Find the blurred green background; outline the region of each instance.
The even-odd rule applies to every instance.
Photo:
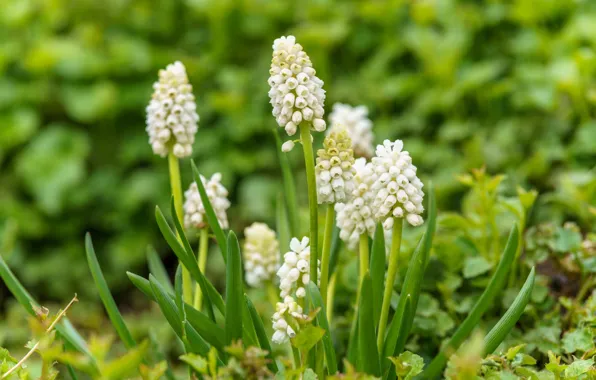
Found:
[[[91,230],[104,271],[117,298],[124,301],[132,290],[124,271],[144,272],[146,244],[154,244],[163,255],[167,254],[152,217],[155,203],[167,208],[170,196],[166,161],[152,154],[145,131],[144,114],[159,69],[178,59],[186,65],[201,118],[193,156],[204,174],[221,171],[234,203],[229,215],[236,232],[254,220],[273,223],[275,199],[282,186],[272,129],[277,128],[268,103],[267,82],[273,40],[281,35],[294,34],[310,56],[327,89],[327,116],[336,101],[369,107],[376,140],[403,138],[424,179],[433,179],[442,210],[459,210],[464,187],[455,176],[485,164],[489,173],[505,173],[509,190],[519,185],[553,195],[544,201],[564,206],[539,208],[533,218],[561,220],[572,218],[590,230],[594,219],[587,206],[595,204],[596,123],[593,119],[596,100],[596,1],[525,0],[311,1],[307,2],[204,0],[3,0],[0,5],[0,224],[17,226],[19,242],[7,260],[27,288],[41,300],[64,301],[76,291],[81,299],[97,297],[83,255],[83,232]],[[182,160],[184,188],[190,183],[189,160]],[[301,156],[298,151],[289,154],[295,169],[300,170]],[[0,284],[0,302],[9,294]]]

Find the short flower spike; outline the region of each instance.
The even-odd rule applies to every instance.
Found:
[[[272,281],[279,267],[280,256],[279,249],[279,244],[276,238],[275,232],[265,224],[255,222],[244,230],[245,240],[243,249],[245,276],[246,282],[253,287],[259,287],[266,281]]]
[[[154,91],[150,102],[146,109],[147,114],[146,121],[146,129],[149,135],[149,141],[155,154],[165,157],[171,152],[178,158],[189,157],[192,153],[192,147],[198,127],[199,116],[196,111],[195,97],[192,93],[192,85],[188,82],[185,66],[178,61],[167,66],[165,70],[159,70],[159,80],[153,84]]]
[[[372,167],[375,176],[375,180],[371,188],[373,192],[373,201],[372,206],[375,219],[383,224],[384,230],[391,230],[395,218],[404,218],[413,226],[420,226],[423,222],[421,215],[424,210],[422,203],[424,195],[422,190],[423,184],[416,174],[417,168],[413,165],[409,152],[403,150],[403,143],[400,139],[393,142],[386,140],[376,147],[376,156],[372,158]]]
[[[354,175],[356,171],[353,166],[354,160],[351,141],[346,130],[338,127],[324,139],[324,149],[318,149],[315,169],[317,184],[318,204],[344,202],[354,189]]]
[[[221,184],[221,173],[215,173],[208,181],[201,174],[201,179],[220,225],[224,229],[228,228],[227,210],[230,206],[229,200],[227,199],[228,193],[227,189]],[[204,228],[207,224],[207,219],[204,206],[199,193],[197,184],[193,182],[185,193],[184,214],[184,223],[186,228]]]

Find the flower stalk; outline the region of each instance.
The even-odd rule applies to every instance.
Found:
[[[205,273],[208,254],[208,248],[209,242],[208,229],[209,228],[205,227],[200,230],[199,242],[198,265],[201,273]],[[195,289],[194,300],[193,304],[195,309],[200,311],[202,307],[202,303],[203,295],[200,288],[199,284],[196,284]]]
[[[329,276],[330,256],[332,236],[334,225],[335,215],[334,204],[328,204],[327,207],[324,233],[321,260],[321,268],[320,291],[323,299],[323,303],[327,304],[327,299],[328,295],[327,292],[329,280]]]
[[[402,236],[403,218],[396,218],[394,225],[393,223],[392,238],[389,259],[389,266],[385,285],[381,312],[377,337],[377,345],[379,352],[382,352],[384,340],[385,330],[387,323],[393,288],[393,286],[397,272]]]
[[[317,266],[318,258],[318,209],[314,157],[310,131],[310,123],[300,123],[300,134],[303,147],[307,180],[309,206],[310,226],[309,230],[311,255],[310,266],[310,278],[316,285],[317,281],[317,274],[318,270]]]
[[[174,205],[176,212],[176,216],[180,221],[184,220],[183,205],[180,169],[178,157],[171,151],[168,155],[168,161],[170,181],[172,195],[174,199]],[[184,265],[182,265],[183,287],[183,298],[186,303],[192,303],[192,279],[189,272]]]

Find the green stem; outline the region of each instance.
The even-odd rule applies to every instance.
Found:
[[[171,151],[168,156],[168,161],[171,189],[174,200],[174,204],[178,220],[183,221],[183,203],[180,171],[178,158]],[[183,297],[185,301],[190,304],[192,301],[192,279],[188,270],[182,264],[183,272]]]
[[[294,361],[294,368],[297,369],[301,368],[302,364],[301,362],[301,358],[299,350],[290,343],[292,352]]]
[[[208,254],[208,244],[209,240],[208,233],[208,227],[205,227],[200,230],[200,239],[198,259],[198,264],[200,271],[204,274],[206,269],[206,265]],[[193,302],[194,308],[200,311],[202,306],[202,293],[199,284],[196,284],[195,289],[194,304]]]
[[[317,194],[315,172],[315,164],[309,124],[305,123],[300,123],[300,134],[303,147],[307,180],[309,205],[310,223],[310,280],[317,285],[318,259],[318,211]]]
[[[327,207],[326,216],[325,227],[323,241],[323,247],[321,259],[321,268],[320,291],[323,298],[323,303],[326,304],[327,298],[327,292],[329,277],[329,272],[330,256],[332,236],[334,224],[335,214],[334,205],[330,203]]]
[[[335,290],[336,283],[337,277],[337,272],[334,272],[331,276],[327,292],[326,310],[328,322],[329,326],[331,323],[333,315],[333,309]]]
[[[389,310],[391,302],[391,298],[393,290],[393,286],[398,268],[398,260],[400,249],[402,236],[403,218],[396,218],[393,228],[392,235],[392,240],[389,257],[389,266],[385,286],[377,338],[377,344],[379,352],[382,352],[383,348],[385,330],[388,319]]]
[[[360,291],[362,282],[365,276],[369,269],[369,254],[368,235],[365,233],[360,235],[359,242],[359,277],[357,295],[356,301],[356,305],[359,305],[360,301]]]

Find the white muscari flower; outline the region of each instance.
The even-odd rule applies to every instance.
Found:
[[[373,198],[372,207],[375,219],[383,224],[385,230],[391,229],[394,223],[394,218],[405,218],[410,225],[418,226],[424,223],[421,215],[424,210],[422,202],[424,197],[423,184],[416,174],[417,168],[413,165],[409,152],[403,150],[403,143],[400,139],[393,142],[385,140],[382,145],[378,145],[376,149],[376,156],[372,158],[372,168],[375,175],[375,179],[372,185]]]
[[[324,82],[317,77],[311,61],[301,45],[297,43],[294,36],[282,36],[274,41],[270,75],[268,82],[271,88],[269,92],[270,102],[273,108],[272,113],[280,127],[283,127],[289,136],[293,136],[301,123],[309,123],[311,129],[321,132],[325,130],[326,124],[323,118],[324,110],[325,92],[322,87]],[[293,148],[286,144],[289,149]]]
[[[146,109],[146,129],[149,135],[149,141],[154,153],[164,157],[171,152],[179,158],[190,156],[192,152],[192,147],[198,127],[199,116],[196,111],[195,97],[192,93],[192,86],[188,80],[185,67],[181,62],[177,61],[167,66],[165,70],[159,70],[159,80],[153,84],[154,91],[150,102]]]
[[[276,238],[275,232],[269,228],[266,224],[255,222],[244,230],[245,239],[243,253],[244,260],[245,278],[248,284],[253,287],[258,287],[267,281],[271,281],[275,275],[279,267],[279,244]]]
[[[340,230],[340,237],[350,249],[356,249],[361,234],[366,234],[373,236],[375,228],[375,223],[372,206],[373,194],[371,191],[371,187],[375,179],[375,174],[371,163],[367,163],[365,158],[360,158],[355,160],[354,166],[355,171],[354,182],[354,188],[347,202],[335,204],[335,209],[337,213],[336,221],[337,225]]]
[[[228,228],[227,210],[230,206],[229,200],[227,199],[228,193],[227,189],[221,184],[221,173],[216,173],[207,181],[205,177],[201,175],[200,177],[219,223],[224,230]],[[193,182],[185,193],[184,214],[184,223],[187,228],[203,228],[208,224],[204,206],[199,193],[197,184]]]
[[[354,189],[354,176],[356,172],[353,166],[355,161],[353,155],[350,139],[345,129],[338,128],[328,135],[324,141],[324,149],[317,150],[317,156],[315,170],[317,186],[318,200],[318,204],[344,202]]]
[[[294,148],[295,144],[292,140],[290,140],[283,143],[281,148],[282,152],[289,152]]]
[[[304,319],[308,316],[303,315],[303,308],[290,296],[284,298],[283,302],[278,302],[276,305],[276,311],[272,317],[272,322],[274,333],[272,337],[273,343],[279,344],[283,344],[296,335],[296,332],[292,326],[292,318]]]
[[[374,150],[373,143],[372,122],[368,117],[368,111],[367,107],[362,105],[354,107],[347,104],[335,103],[329,117],[332,126],[331,131],[338,126],[345,127],[352,142],[352,147],[354,151],[355,155],[362,157],[372,157]]]
[[[303,237],[301,241],[294,237],[290,243],[290,247],[291,251],[287,252],[284,256],[284,262],[277,272],[280,282],[280,296],[283,298],[291,296],[294,292],[299,299],[305,296],[305,287],[310,281],[309,269],[310,267],[310,249],[308,237]]]

